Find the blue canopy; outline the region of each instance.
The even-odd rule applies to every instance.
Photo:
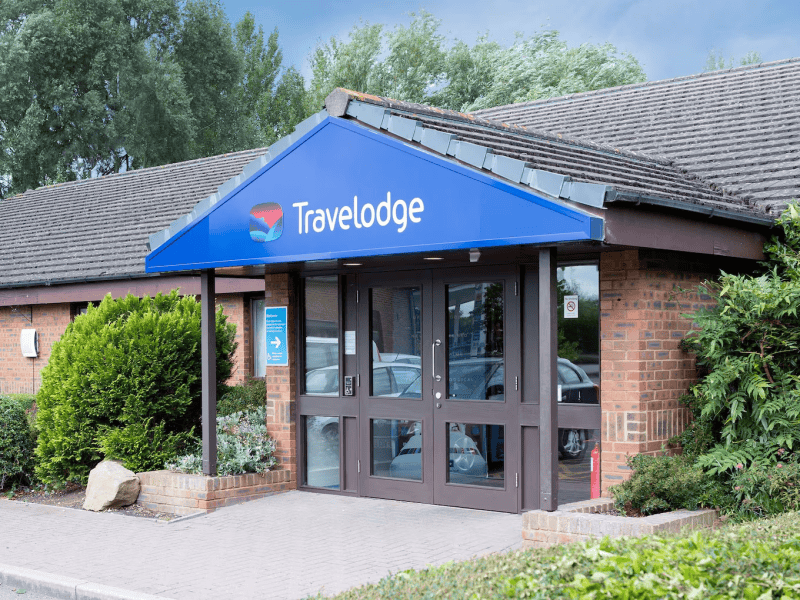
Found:
[[[522,188],[345,119],[328,116],[270,162],[154,250],[146,258],[146,272],[175,271],[446,250],[603,239],[603,220],[538,195],[533,190]]]

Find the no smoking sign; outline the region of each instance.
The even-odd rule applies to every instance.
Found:
[[[578,295],[564,295],[564,319],[578,319]]]

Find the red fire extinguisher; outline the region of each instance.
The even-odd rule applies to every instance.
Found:
[[[599,443],[596,443],[590,455],[591,479],[591,499],[600,498],[600,471],[599,448]]]

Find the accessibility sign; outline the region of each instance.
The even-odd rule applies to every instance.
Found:
[[[288,333],[287,320],[287,307],[265,307],[266,357],[266,366],[288,366],[288,354],[287,337]]]

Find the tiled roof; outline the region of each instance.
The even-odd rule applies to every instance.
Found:
[[[326,106],[331,114],[342,114],[348,100],[376,106],[393,115],[416,121],[424,127],[453,135],[460,140],[486,147],[494,154],[522,161],[531,168],[567,176],[573,181],[612,186],[619,196],[660,198],[690,207],[699,206],[761,217],[766,216],[759,207],[690,172],[677,167],[669,160],[605,145],[514,124],[510,125],[478,116],[398,101],[337,88],[328,98]],[[359,118],[358,113],[348,109],[347,114]]]
[[[148,235],[167,226],[179,216],[188,212],[199,200],[214,193],[221,184],[242,172],[246,164],[267,153],[267,149],[251,150],[40,188],[0,201],[0,287],[22,285],[143,276]]]
[[[536,129],[639,153],[667,158],[676,166],[772,213],[778,212],[789,199],[800,196],[800,57],[786,60],[666,80],[631,85],[562,97],[481,110],[471,116]]]

